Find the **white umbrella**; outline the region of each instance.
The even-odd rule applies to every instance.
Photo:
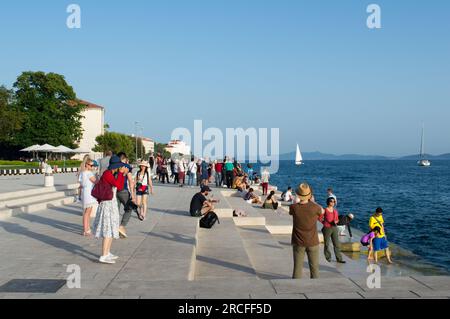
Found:
[[[48,153],[50,152],[54,152],[58,149],[57,148],[51,145],[47,144],[45,144],[36,149],[37,152],[45,152],[46,154],[46,160],[48,157]]]
[[[37,148],[36,151],[43,152],[53,152],[57,150],[57,148],[51,145],[47,144],[43,145]]]
[[[61,160],[62,158],[62,154],[76,153],[75,151],[65,146],[61,145],[57,147],[56,148],[53,152],[54,153],[60,153],[61,155]]]
[[[41,145],[37,144],[32,146],[31,146],[27,148],[21,150],[20,152],[29,152],[33,153],[33,158],[35,158],[35,154],[34,154],[37,150],[37,149],[41,147]]]
[[[32,146],[31,146],[27,148],[21,150],[20,152],[34,152],[39,148],[42,146],[37,144]]]
[[[75,148],[74,153],[79,154],[88,154],[92,152],[89,150],[84,149],[80,147],[76,149]]]
[[[56,150],[52,152],[57,153],[76,153],[76,151],[69,148],[65,146],[61,145],[57,147],[56,146]]]

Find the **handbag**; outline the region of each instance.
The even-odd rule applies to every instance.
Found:
[[[103,178],[94,186],[94,187],[91,193],[92,197],[96,198],[99,203],[103,202],[104,201],[109,201],[113,199],[113,191],[111,185],[105,182]]]

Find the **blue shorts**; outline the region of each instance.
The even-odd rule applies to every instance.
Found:
[[[388,248],[388,243],[386,237],[382,237],[384,238],[374,238],[373,241],[373,245],[374,251],[380,251]]]

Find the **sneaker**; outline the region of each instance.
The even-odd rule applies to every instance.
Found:
[[[346,264],[346,261],[342,260],[338,260],[337,263],[344,264]]]
[[[110,253],[109,254],[108,256],[107,254],[108,259],[113,260],[113,261],[119,259],[119,257]]]
[[[109,264],[114,264],[116,263],[115,260],[111,259],[109,256],[109,255],[105,256],[101,256],[99,260],[100,263]]]

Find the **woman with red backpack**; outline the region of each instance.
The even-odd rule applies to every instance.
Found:
[[[97,183],[92,191],[92,195],[99,203],[94,224],[95,234],[95,238],[103,238],[102,255],[99,259],[100,263],[113,264],[118,257],[112,254],[111,251],[112,240],[119,238],[120,215],[116,197],[117,191],[123,190],[125,177],[128,173],[128,169],[118,156],[113,156],[110,161],[109,167],[103,174],[99,182]]]

